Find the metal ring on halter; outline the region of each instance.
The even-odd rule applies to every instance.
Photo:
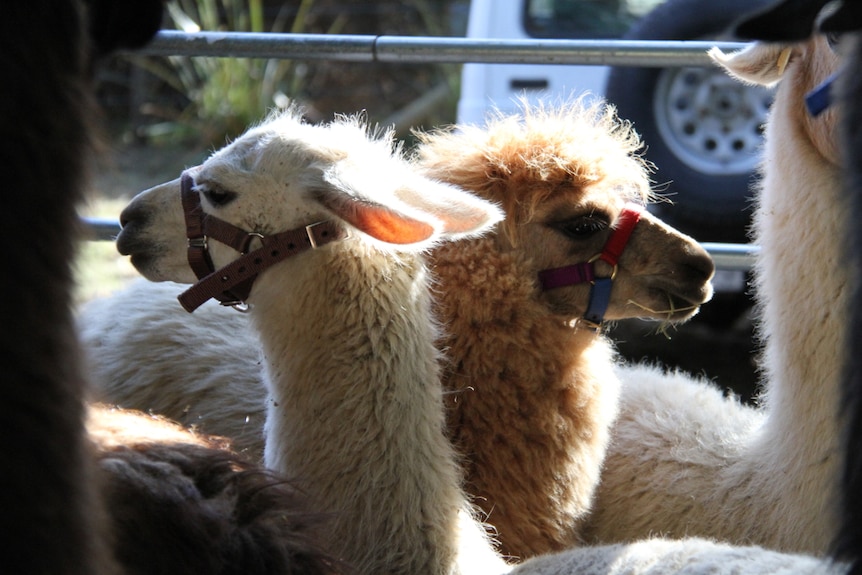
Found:
[[[256,238],[260,239],[262,244],[265,237],[263,234],[256,232],[247,232],[247,238],[244,249],[240,253],[243,255],[247,254],[250,250],[251,243],[255,237]]]
[[[592,264],[601,259],[604,254],[605,253],[601,252],[596,254],[587,260],[587,263]],[[614,280],[618,270],[618,264],[613,264],[612,267],[611,275],[609,276],[611,280]],[[594,280],[589,283],[594,284]]]

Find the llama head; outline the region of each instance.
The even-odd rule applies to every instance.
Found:
[[[815,35],[805,41],[789,43],[767,42],[756,42],[737,52],[725,54],[715,47],[709,53],[711,58],[731,75],[743,82],[765,86],[780,85],[773,107],[772,115],[779,113],[788,117],[776,128],[792,130],[773,139],[772,145],[781,146],[783,138],[794,138],[797,143],[804,141],[809,142],[812,151],[831,164],[839,166],[840,158],[836,140],[837,111],[832,106],[816,116],[809,112],[806,106],[806,97],[838,71],[841,60],[835,36]]]
[[[368,241],[381,250],[420,251],[440,240],[480,233],[503,217],[497,207],[455,187],[419,175],[402,156],[389,132],[371,134],[358,118],[341,118],[327,125],[314,126],[304,123],[295,109],[271,117],[213,155],[201,165],[187,171],[190,191],[200,203],[203,218],[216,219],[248,234],[248,250],[287,230],[301,229],[321,221],[330,221],[340,228],[359,233],[351,241]],[[122,230],[117,243],[120,252],[130,256],[135,267],[151,281],[195,282],[187,257],[186,217],[181,200],[181,178],[141,192],[121,213]],[[221,268],[240,257],[238,249],[210,239],[206,243],[213,267]]]
[[[550,312],[568,320],[584,316],[590,296],[590,284],[575,285],[542,291],[538,278],[540,272],[588,261],[602,251],[628,202],[645,203],[650,195],[647,165],[639,158],[640,140],[628,124],[619,120],[611,106],[579,100],[553,106],[523,104],[523,114],[492,119],[485,127],[466,126],[457,131],[440,131],[420,136],[419,159],[427,172],[502,205],[507,215],[494,236],[479,240],[489,245],[488,258],[517,260],[517,272],[523,285],[534,285],[533,297],[541,301]],[[692,238],[685,236],[644,211],[618,261],[605,319],[637,317],[679,321],[691,317],[712,294],[710,281],[715,267],[707,252]],[[468,243],[441,247],[448,254],[473,249]],[[597,261],[596,275],[611,275],[612,267]]]

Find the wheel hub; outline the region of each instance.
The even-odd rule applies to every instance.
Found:
[[[762,87],[744,85],[727,76],[722,70],[705,68],[664,69],[658,80],[654,100],[654,109],[657,128],[668,147],[679,160],[693,169],[704,173],[727,175],[748,173],[755,168],[762,139],[762,127],[772,100],[772,92]]]

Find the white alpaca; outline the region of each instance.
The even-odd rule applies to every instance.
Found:
[[[627,201],[644,201],[648,194],[647,175],[635,152],[640,142],[609,108],[575,102],[551,108],[525,106],[523,114],[496,118],[488,126],[421,134],[417,163],[426,174],[462,187],[504,206],[507,219],[482,238],[443,244],[430,253],[436,284],[435,310],[448,329],[437,345],[448,359],[443,375],[449,436],[462,456],[466,486],[495,528],[504,554],[521,558],[569,547],[578,541],[578,523],[589,510],[618,400],[611,343],[583,320],[591,296],[589,283],[543,290],[538,279],[541,271],[589,261],[609,239],[616,214]],[[212,433],[230,436],[252,455],[262,453],[265,394],[255,350],[260,344],[247,329],[244,316],[209,305],[190,317],[173,302],[180,286],[141,283],[113,297],[91,303],[81,317],[82,331],[106,401],[163,414]],[[675,321],[689,318],[710,294],[709,279],[714,268],[707,254],[694,242],[643,212],[621,254],[605,318],[614,319],[637,316]]]
[[[94,382],[98,399],[111,404],[161,415],[205,433],[229,437],[234,448],[256,461],[261,461],[263,456],[266,392],[263,381],[263,368],[259,337],[250,327],[248,315],[216,305],[203,306],[191,316],[182,309],[175,298],[186,288],[173,282],[154,283],[141,279],[111,297],[97,298],[87,303],[78,315],[78,327]]]
[[[266,465],[297,478],[320,509],[333,514],[332,529],[323,535],[332,550],[360,573],[449,573],[460,562],[458,546],[471,541],[488,549],[478,564],[499,572],[504,566],[488,545],[460,493],[454,453],[442,433],[444,423],[435,342],[437,332],[430,313],[426,271],[419,252],[443,238],[478,232],[501,217],[498,210],[452,187],[418,177],[396,156],[388,138],[372,140],[353,122],[337,122],[322,128],[302,124],[294,113],[281,115],[254,129],[213,156],[194,172],[195,187],[207,211],[265,236],[326,220],[339,230],[351,230],[349,237],[287,259],[258,276],[250,300],[252,321],[260,333],[267,362],[268,403]],[[118,243],[147,278],[189,280],[181,221],[158,211],[160,206],[180,206],[178,180],[141,194],[123,213],[124,229]],[[237,256],[230,249],[211,242],[212,261],[220,267]],[[465,529],[452,530],[461,516]]]
[[[761,362],[764,390],[761,409],[748,409],[711,386],[680,375],[665,376],[656,370],[624,369],[619,374],[624,383],[621,409],[588,532],[592,541],[629,541],[650,534],[707,536],[738,543],[754,543],[785,550],[825,554],[836,532],[835,492],[839,462],[839,379],[843,358],[848,272],[843,262],[842,246],[833,230],[842,230],[847,223],[847,200],[840,192],[840,174],[834,140],[834,112],[812,119],[805,107],[803,97],[837,67],[837,59],[823,37],[796,45],[759,44],[728,57],[714,51],[713,56],[733,73],[747,81],[768,84],[781,80],[767,125],[763,178],[757,196],[753,240],[763,248],[756,266],[756,292],[760,316],[759,334],[765,345]]]
[[[326,127],[309,127],[288,113],[257,127],[194,170],[194,186],[208,215],[260,231],[264,247],[245,258],[213,241],[210,246],[213,263],[223,268],[187,293],[183,303],[191,310],[209,295],[205,284],[232,277],[258,258],[281,260],[259,273],[249,299],[252,317],[264,344],[272,403],[267,415],[267,462],[304,480],[310,496],[333,514],[334,530],[320,535],[361,573],[501,573],[509,570],[492,549],[460,490],[454,454],[444,435],[442,392],[425,266],[418,251],[440,237],[475,232],[499,216],[496,211],[446,185],[430,182],[408,172],[391,154],[388,141],[369,141],[358,126],[340,121]],[[733,548],[699,540],[679,542],[657,541],[571,551],[526,562],[516,569],[521,574],[724,573],[829,573],[832,565],[812,558],[774,553],[757,548]],[[124,228],[119,244],[148,279],[195,281],[187,267],[179,184],[176,180],[143,193],[123,212]],[[282,260],[280,233],[323,221],[335,240]]]

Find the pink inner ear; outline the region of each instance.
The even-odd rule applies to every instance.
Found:
[[[479,229],[489,221],[488,213],[484,211],[471,210],[469,205],[462,210],[455,210],[451,213],[435,213],[444,223],[444,228],[447,232],[452,234],[469,233]]]
[[[350,223],[359,229],[377,239],[388,243],[405,245],[421,242],[431,237],[434,232],[433,227],[426,223],[403,216],[382,207],[365,205],[355,211],[355,217]]]
[[[379,205],[349,200],[339,196],[324,195],[321,199],[322,203],[338,216],[363,232],[383,242],[398,245],[407,245],[421,242],[427,240],[433,236],[435,232],[434,227],[427,223],[404,215]]]
[[[462,199],[463,193],[456,193],[443,194],[447,187],[437,191],[436,195],[428,193],[422,193],[410,188],[402,188],[396,191],[396,195],[410,205],[417,207],[439,219],[443,226],[443,230],[450,234],[467,234],[481,229],[488,224],[493,217],[493,213],[486,202],[478,200],[472,203]]]

